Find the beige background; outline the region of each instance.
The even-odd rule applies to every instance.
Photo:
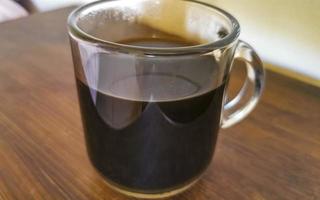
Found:
[[[241,38],[245,40],[254,46],[265,62],[298,72],[317,80],[320,81],[320,0],[203,0],[225,9],[239,19],[242,29]]]

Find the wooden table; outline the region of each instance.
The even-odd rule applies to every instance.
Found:
[[[0,199],[20,199],[24,200],[35,199],[91,199],[124,200],[129,198],[110,190],[90,164],[86,154],[74,79],[73,68],[66,31],[66,18],[71,8],[32,16],[0,25]],[[269,72],[264,96],[258,107],[250,117],[240,124],[229,129],[221,131],[213,163],[205,174],[202,180],[190,190],[172,199],[177,200],[243,200],[247,199],[262,200],[266,199],[293,200],[316,200],[320,198],[320,89],[299,82],[274,73]]]

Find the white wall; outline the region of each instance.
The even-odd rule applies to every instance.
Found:
[[[37,9],[43,11],[48,11],[50,10],[59,8],[67,6],[75,5],[87,2],[94,1],[92,0],[31,0]]]

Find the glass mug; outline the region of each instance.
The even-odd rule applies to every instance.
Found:
[[[226,12],[211,5],[193,0],[116,0],[114,1],[98,1],[80,7],[69,16],[68,25],[73,57],[75,74],[88,154],[93,165],[111,188],[130,196],[146,198],[159,198],[171,196],[186,190],[198,180],[210,163],[213,155],[220,127],[227,128],[237,123],[251,112],[259,100],[264,84],[264,69],[258,56],[248,44],[238,40],[240,28],[236,19]],[[238,96],[231,101],[227,100],[226,90],[234,59],[239,59],[246,62],[247,78]]]

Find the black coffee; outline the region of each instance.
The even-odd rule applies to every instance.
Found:
[[[200,176],[209,164],[213,154],[218,132],[225,85],[223,83],[211,90],[197,94],[197,92],[201,86],[185,77],[173,75],[169,73],[160,72],[152,74],[143,74],[139,77],[127,77],[111,86],[116,91],[123,90],[123,92],[112,92],[113,90],[104,90],[98,85],[103,83],[99,80],[96,87],[90,87],[78,79],[77,84],[87,146],[89,156],[93,164],[107,180],[121,188],[131,191],[148,193],[169,191],[189,183]],[[157,40],[160,45],[173,46],[172,42]],[[100,69],[99,78],[103,80],[103,69]],[[157,85],[151,86],[150,81],[157,81]],[[140,41],[145,45],[150,40]],[[144,85],[148,85],[152,88],[144,89]],[[181,46],[181,41],[174,43]],[[198,66],[193,70],[199,70]],[[138,85],[135,89],[132,85]]]

